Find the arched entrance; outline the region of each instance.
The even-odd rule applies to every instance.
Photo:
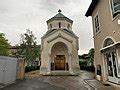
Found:
[[[68,52],[68,49],[66,45],[67,44],[65,44],[62,42],[58,42],[56,43],[52,46],[51,53],[51,69],[52,71],[57,70],[68,70],[68,54],[67,56]]]
[[[109,81],[113,82],[117,82],[118,73],[116,72],[118,72],[117,67],[118,67],[117,62],[117,58],[116,49],[114,43],[114,42],[111,38],[107,38],[104,43],[103,48],[105,48],[103,51],[104,58],[106,63],[106,67],[108,78]]]

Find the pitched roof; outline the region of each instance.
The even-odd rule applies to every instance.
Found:
[[[66,16],[65,16],[60,12],[53,17],[55,18],[66,18]]]
[[[85,15],[86,17],[91,16],[92,16],[92,14],[99,1],[100,0],[92,0],[92,1]]]
[[[65,20],[71,23],[73,23],[73,21],[65,16],[61,13],[61,10],[59,10],[58,13],[59,14],[57,14],[46,22],[48,23],[54,20]]]

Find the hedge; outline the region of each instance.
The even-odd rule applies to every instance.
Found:
[[[40,68],[40,66],[26,66],[25,69],[25,73],[28,72],[36,70],[39,70]]]
[[[80,65],[80,69],[83,70],[85,70],[95,72],[95,68],[96,67],[92,66]]]

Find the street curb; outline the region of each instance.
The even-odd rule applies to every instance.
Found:
[[[92,87],[96,90],[98,89],[92,85],[91,86],[91,82],[90,84],[87,80],[94,80],[92,79],[84,79],[84,82],[88,84],[88,85]]]
[[[95,79],[84,79],[85,82],[92,87],[96,89],[94,90],[101,90],[101,88],[104,90],[109,90],[107,89],[112,90],[111,86],[106,86],[102,83],[99,81]],[[97,85],[99,86],[91,85],[93,84],[87,81],[90,80],[95,80],[101,84],[101,86]]]

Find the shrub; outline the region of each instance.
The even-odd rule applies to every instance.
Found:
[[[79,65],[83,65],[81,66],[86,65],[87,65],[87,63],[84,59],[83,61],[79,61]]]
[[[36,70],[39,70],[40,68],[40,66],[26,66],[25,69],[25,73],[28,72]]]
[[[81,70],[85,70],[94,72],[95,71],[95,67],[94,66],[90,66],[82,65],[80,67]]]

